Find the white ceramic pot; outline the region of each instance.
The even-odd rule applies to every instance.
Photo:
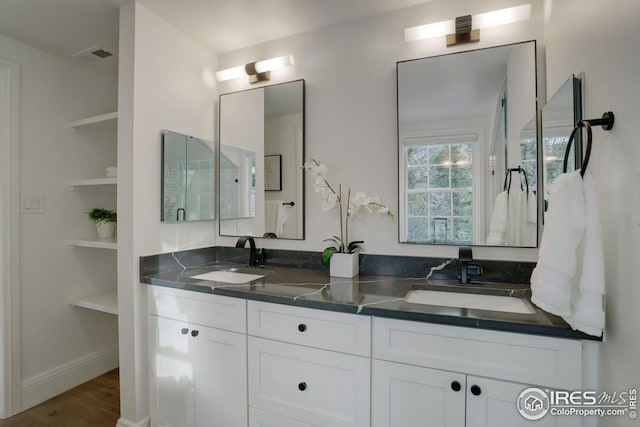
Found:
[[[359,274],[359,254],[357,253],[350,254],[342,253],[334,253],[330,259],[330,276],[337,277],[352,278]]]
[[[100,239],[110,239],[114,237],[115,227],[115,223],[109,222],[97,222],[96,225],[99,240]]]

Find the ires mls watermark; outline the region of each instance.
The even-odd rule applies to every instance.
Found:
[[[519,413],[527,420],[538,420],[549,414],[555,416],[614,416],[627,415],[632,419],[637,419],[637,389],[633,388],[626,391],[618,392],[575,391],[551,390],[532,387],[521,392],[517,400],[517,406]]]

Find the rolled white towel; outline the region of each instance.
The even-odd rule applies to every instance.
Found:
[[[113,166],[115,167],[107,167],[106,169],[106,173],[107,177],[117,177],[117,167]]]

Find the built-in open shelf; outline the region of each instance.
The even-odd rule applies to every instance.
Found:
[[[73,306],[81,307],[108,313],[118,315],[118,304],[117,291],[104,292],[100,293],[69,298],[68,303]]]
[[[86,179],[70,181],[66,183],[69,187],[73,188],[78,187],[103,186],[117,185],[117,178],[96,178],[92,179]]]
[[[100,239],[94,238],[92,239],[79,239],[67,240],[66,243],[68,246],[79,247],[85,247],[105,249],[117,250],[117,239]]]
[[[86,126],[96,125],[113,121],[114,124],[116,119],[117,121],[118,113],[116,112],[110,112],[112,113],[107,113],[89,117],[69,122],[67,122],[66,127],[71,129],[75,129],[80,128]]]

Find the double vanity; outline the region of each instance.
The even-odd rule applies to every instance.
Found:
[[[218,231],[221,236],[254,236],[250,258],[241,237],[236,248],[217,247],[140,258],[140,281],[147,284],[152,425],[299,427],[318,426],[531,426],[518,411],[518,396],[528,388],[575,390],[594,388],[595,338],[573,330],[562,320],[531,304],[529,282],[534,263],[489,261],[473,264],[470,249],[456,260],[360,254],[360,275],[354,279],[332,278],[317,253],[268,249],[265,266],[257,267],[254,237],[305,240],[305,183],[301,166],[305,160],[305,81],[296,81],[220,95],[220,126],[218,158]],[[559,157],[546,154],[563,152],[578,100],[563,89],[563,102],[552,103],[543,116],[547,140],[539,143],[535,41],[396,63],[397,83],[399,243],[537,248],[550,184],[559,173]],[[169,168],[163,179],[164,221],[197,219],[192,206],[173,203],[190,197],[173,191],[174,171],[188,170],[189,159],[170,162],[169,151],[185,152],[181,137],[177,147],[166,138],[164,159]],[[535,422],[540,426],[578,426],[590,423],[578,417],[547,416]],[[209,183],[215,150],[209,150],[200,181]]]
[[[520,393],[530,386],[568,390],[580,389],[588,379],[585,361],[589,359],[588,336],[575,331],[557,317],[544,312],[530,302],[528,285],[490,282],[461,285],[446,279],[425,279],[426,273],[409,277],[368,274],[366,265],[359,277],[348,279],[330,277],[327,271],[300,267],[307,263],[304,254],[290,255],[300,266],[277,264],[253,268],[237,261],[248,258],[245,249],[213,248],[198,251],[141,258],[141,282],[148,284],[151,378],[151,425],[169,425],[184,419],[188,425],[257,426],[411,426],[429,421],[436,426],[518,426],[530,423],[517,412],[516,402]],[[582,421],[577,417],[545,417],[539,425],[578,426]],[[379,264],[370,270],[383,270],[390,258],[367,255],[360,264]]]

